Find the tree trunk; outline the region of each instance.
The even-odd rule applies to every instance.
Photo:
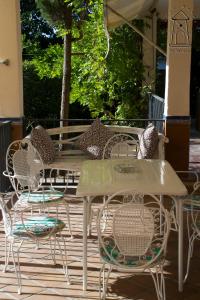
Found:
[[[72,40],[72,13],[71,8],[68,8],[66,12],[66,18],[65,27],[67,31],[67,33],[64,37],[64,50],[63,71],[62,85],[61,104],[60,117],[61,119],[60,126],[67,126],[68,121],[61,121],[64,119],[68,119],[69,117],[69,105],[70,101],[71,83],[71,60]]]

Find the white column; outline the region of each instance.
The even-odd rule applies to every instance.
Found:
[[[21,39],[20,9],[20,0],[0,0],[0,118],[21,118],[23,115],[23,97],[22,74],[22,62]]]
[[[168,28],[167,51],[166,77],[165,96],[165,116],[189,116],[190,112],[189,110],[190,98],[190,76],[191,54],[192,32],[193,10],[193,0],[169,0],[168,13]]]

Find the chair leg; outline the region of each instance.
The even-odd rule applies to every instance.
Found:
[[[8,266],[9,260],[11,249],[11,243],[7,241],[7,239],[5,236],[5,262],[3,272],[6,272],[7,266]]]
[[[55,256],[56,248],[56,240],[54,237],[53,241],[53,245],[52,243],[52,239],[50,237],[49,241],[50,245],[51,256],[54,264],[56,265],[57,261],[56,263],[56,254]]]
[[[165,280],[163,270],[163,265],[160,265],[156,267],[156,271],[154,274],[150,269],[150,273],[152,277],[154,284],[158,300],[166,300],[165,284]]]
[[[88,226],[88,230],[87,232],[89,237],[92,233],[92,222],[93,218],[95,215],[92,209],[92,201],[93,201],[95,197],[91,197],[88,204],[88,214],[87,212],[88,218],[87,222]],[[103,196],[103,204],[104,204],[106,200],[106,196]]]
[[[65,241],[63,237],[60,237],[62,241],[64,250],[64,256],[63,253],[62,249],[60,243],[60,242],[58,237],[55,237],[55,241],[56,241],[58,246],[61,258],[63,266],[64,274],[67,279],[68,283],[69,284],[70,284],[70,280],[68,268],[67,264],[67,260],[66,247]]]
[[[193,247],[195,238],[199,235],[195,233],[193,233],[190,238],[189,240],[188,251],[187,266],[186,273],[184,279],[184,281],[185,283],[188,277],[190,267],[190,263],[193,252]]]
[[[21,247],[18,248],[16,252],[17,256],[17,264],[16,266],[15,256],[15,252],[13,248],[14,244],[15,243],[11,243],[11,250],[13,262],[14,267],[17,279],[18,285],[18,294],[21,294],[22,287],[21,278],[20,261],[19,263],[19,248]],[[18,264],[18,269],[17,267]]]
[[[73,238],[72,229],[71,228],[70,213],[69,204],[65,201],[64,200],[64,204],[66,212],[68,225],[70,236],[71,234],[71,238]]]
[[[61,237],[63,243],[64,249],[64,255],[62,255],[63,262],[64,273],[68,281],[68,284],[70,284],[69,269],[68,270],[67,259],[67,252],[66,247],[65,238]],[[62,252],[60,253],[62,254]]]
[[[108,282],[110,276],[111,270],[112,272],[112,268],[109,264],[109,267],[107,271],[107,275],[106,272],[106,265],[104,262],[100,270],[99,277],[99,299],[101,300],[105,300],[106,298]]]

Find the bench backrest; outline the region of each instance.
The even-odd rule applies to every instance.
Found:
[[[50,135],[55,144],[55,145],[64,144],[73,144],[78,138],[81,134],[87,130],[88,130],[91,125],[70,125],[72,126],[59,127],[55,128],[47,129],[48,134]],[[134,135],[140,142],[140,139],[144,130],[144,128],[133,127],[125,126],[109,125],[105,125],[108,127],[113,131],[116,133],[124,133]],[[163,134],[159,133],[158,135],[159,139],[158,146],[157,150],[154,156],[154,158],[163,159],[165,159],[165,149],[164,144],[168,142],[168,140]],[[60,140],[59,139],[60,135],[62,135],[64,139]]]

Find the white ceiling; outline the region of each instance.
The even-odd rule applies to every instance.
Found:
[[[158,14],[161,19],[167,19],[168,9],[168,0],[107,0],[106,2],[108,6],[115,10],[129,21],[134,20],[132,19],[142,17],[146,15],[147,15],[149,11],[151,11],[155,7],[158,13]],[[114,14],[108,7],[106,11],[107,17],[107,24],[108,28],[114,28],[119,26],[123,24],[124,23],[123,19],[115,14]],[[194,19],[200,19],[200,0],[194,0]]]

